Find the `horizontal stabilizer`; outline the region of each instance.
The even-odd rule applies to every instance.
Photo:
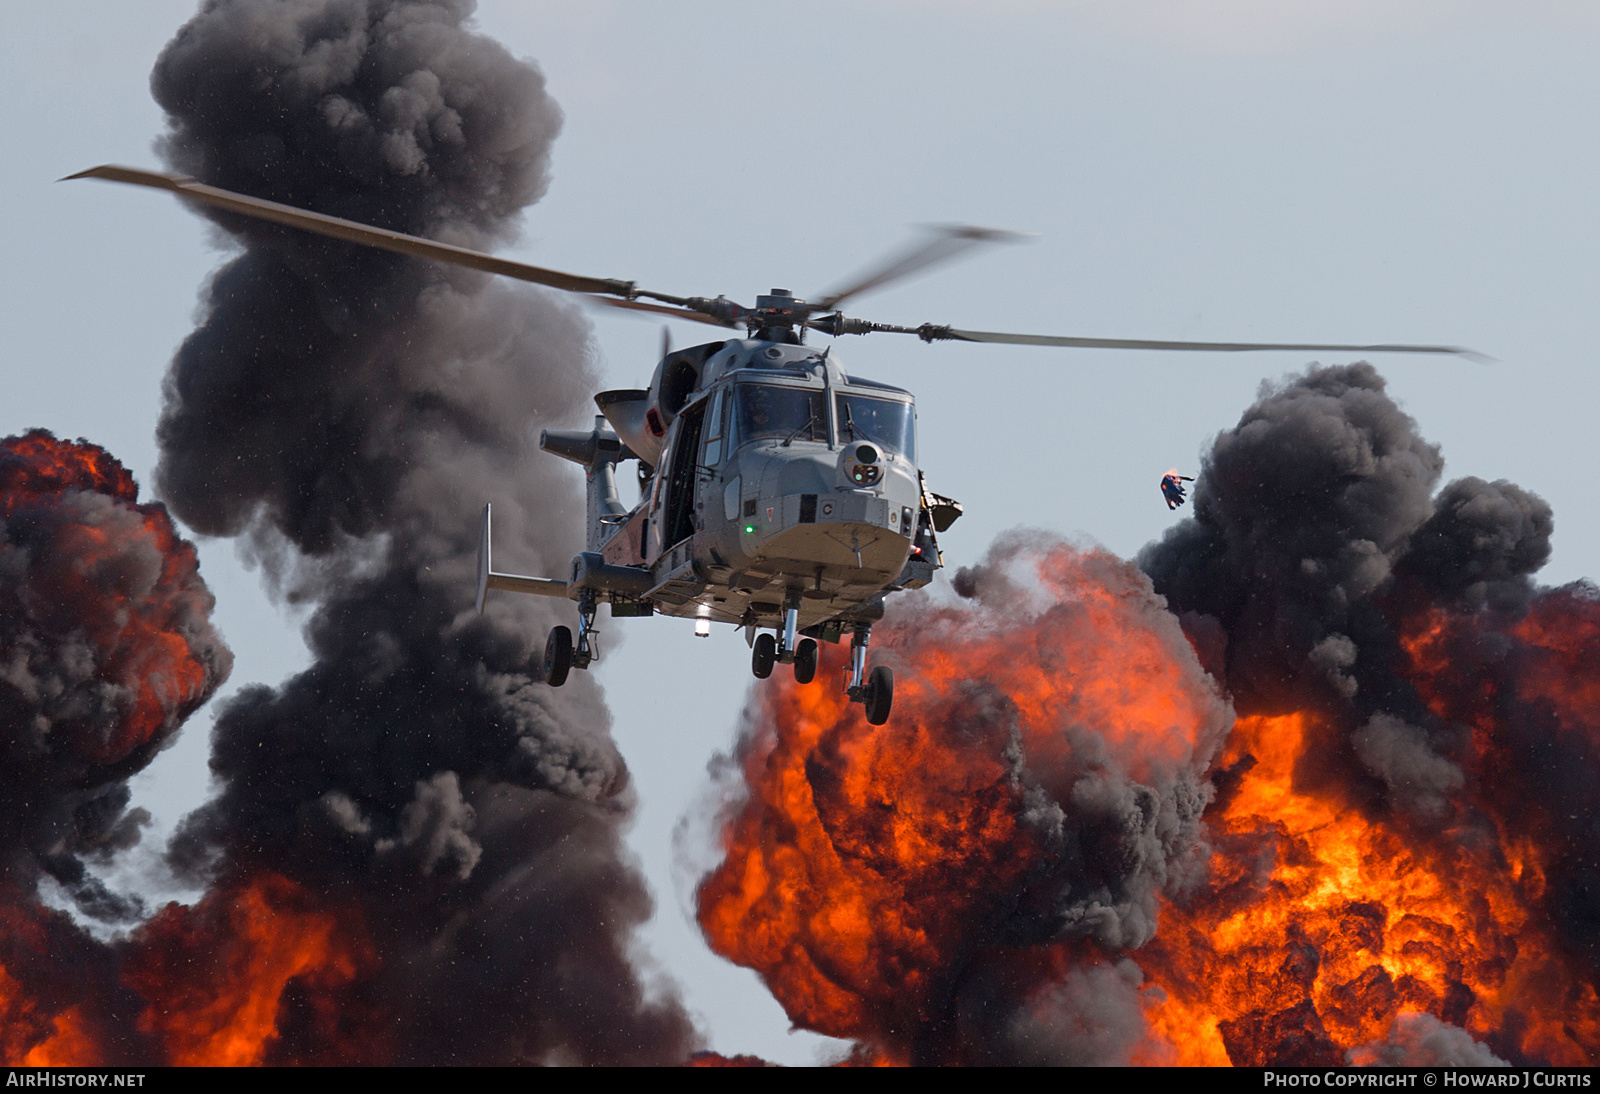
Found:
[[[486,503],[483,510],[478,555],[476,599],[475,605],[477,613],[482,614],[487,590],[492,589],[563,598],[567,598],[568,582],[561,580],[492,572],[491,553],[491,506]]]
[[[568,596],[568,583],[563,580],[491,572],[487,576],[486,588],[563,598]]]

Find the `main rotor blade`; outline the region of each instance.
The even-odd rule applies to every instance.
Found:
[[[621,309],[649,312],[716,326],[720,328],[736,328],[734,323],[722,320],[688,309],[648,303],[635,300],[625,300],[589,294],[584,294],[584,299],[591,303]]]
[[[1481,363],[1492,363],[1495,359],[1464,347],[1402,344],[1347,345],[1337,344],[1212,342],[1116,339],[1035,335],[959,330],[948,327],[927,325],[907,332],[917,333],[927,341],[948,340],[1057,347],[1224,352],[1275,351],[1437,354],[1457,355]]]
[[[948,261],[978,246],[993,243],[1015,243],[1031,238],[1024,234],[1004,230],[968,225],[937,225],[928,227],[934,237],[897,253],[844,287],[824,297],[815,307],[823,311],[833,311],[844,301],[863,292],[906,277],[936,264]]]
[[[575,275],[522,263],[443,243],[244,195],[203,184],[187,176],[160,173],[106,164],[71,175],[63,179],[96,178],[165,190],[228,211],[297,228],[349,242],[474,269],[572,292],[632,297],[637,291],[633,282]]]

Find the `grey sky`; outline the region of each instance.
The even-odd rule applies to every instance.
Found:
[[[851,312],[886,322],[1118,337],[1464,343],[1501,359],[1491,367],[1451,359],[1375,358],[1399,400],[1445,453],[1448,477],[1507,478],[1551,501],[1558,521],[1549,583],[1600,573],[1589,448],[1600,385],[1592,364],[1600,272],[1600,142],[1595,141],[1600,13],[1581,3],[1123,0],[1119,3],[970,2],[745,3],[485,0],[478,25],[542,67],[567,116],[549,196],[530,211],[515,255],[566,270],[626,278],[667,292],[748,298],[775,285],[815,294],[902,242],[911,223],[969,221],[1038,233],[1032,244],[997,250],[857,301]],[[146,88],[155,54],[194,9],[190,0],[67,0],[8,9],[0,69],[12,150],[0,163],[6,223],[0,430],[42,426],[105,444],[148,483],[162,373],[191,322],[198,284],[221,259],[203,222],[164,196],[57,177],[100,162],[156,166],[150,144],[162,122]],[[974,560],[999,530],[1023,523],[1094,539],[1127,556],[1173,521],[1156,487],[1170,465],[1192,474],[1207,437],[1237,420],[1260,381],[1303,366],[1304,357],[1085,352],[943,344],[886,336],[839,341],[850,369],[917,392],[921,451],[931,488],[964,500],[968,515],[944,539],[949,564]],[[745,645],[730,631],[696,642],[686,622],[659,619],[608,624],[603,680],[643,802],[633,840],[661,904],[645,944],[702,1015],[716,1049],[810,1060],[818,1040],[794,1035],[754,978],[711,957],[686,919],[693,870],[673,852],[673,826],[704,802],[707,760],[730,743],[749,680]],[[227,542],[202,547],[224,633],[239,655],[232,686],[280,678],[302,659],[293,616],[272,606]],[[137,786],[166,826],[205,796],[205,712]],[[642,386],[660,342],[659,326],[597,315],[594,344],[610,386]],[[703,340],[702,329],[678,324],[675,343]]]

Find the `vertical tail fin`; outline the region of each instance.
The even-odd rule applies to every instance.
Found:
[[[491,506],[487,502],[483,507],[477,563],[476,612],[481,615],[483,611],[491,566]]]

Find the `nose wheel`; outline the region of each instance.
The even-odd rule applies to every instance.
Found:
[[[792,661],[795,681],[800,684],[808,684],[815,679],[819,663],[819,648],[815,640],[810,638],[800,639],[791,658],[784,657],[775,635],[764,633],[756,636],[752,648],[752,672],[757,678],[764,679],[770,677],[776,665],[785,661]]]
[[[796,682],[803,685],[811,683],[815,678],[819,661],[818,643],[813,639],[798,637],[798,624],[800,593],[792,590],[786,601],[781,638],[771,633],[764,633],[756,636],[752,645],[752,671],[757,678],[768,679],[777,663],[792,664]]]
[[[800,641],[795,652],[793,667],[796,682],[803,685],[811,683],[817,672],[819,656],[818,644],[814,639],[806,638]]]
[[[763,633],[756,636],[752,649],[752,671],[755,677],[765,679],[770,676],[778,657],[776,638],[771,634]]]

